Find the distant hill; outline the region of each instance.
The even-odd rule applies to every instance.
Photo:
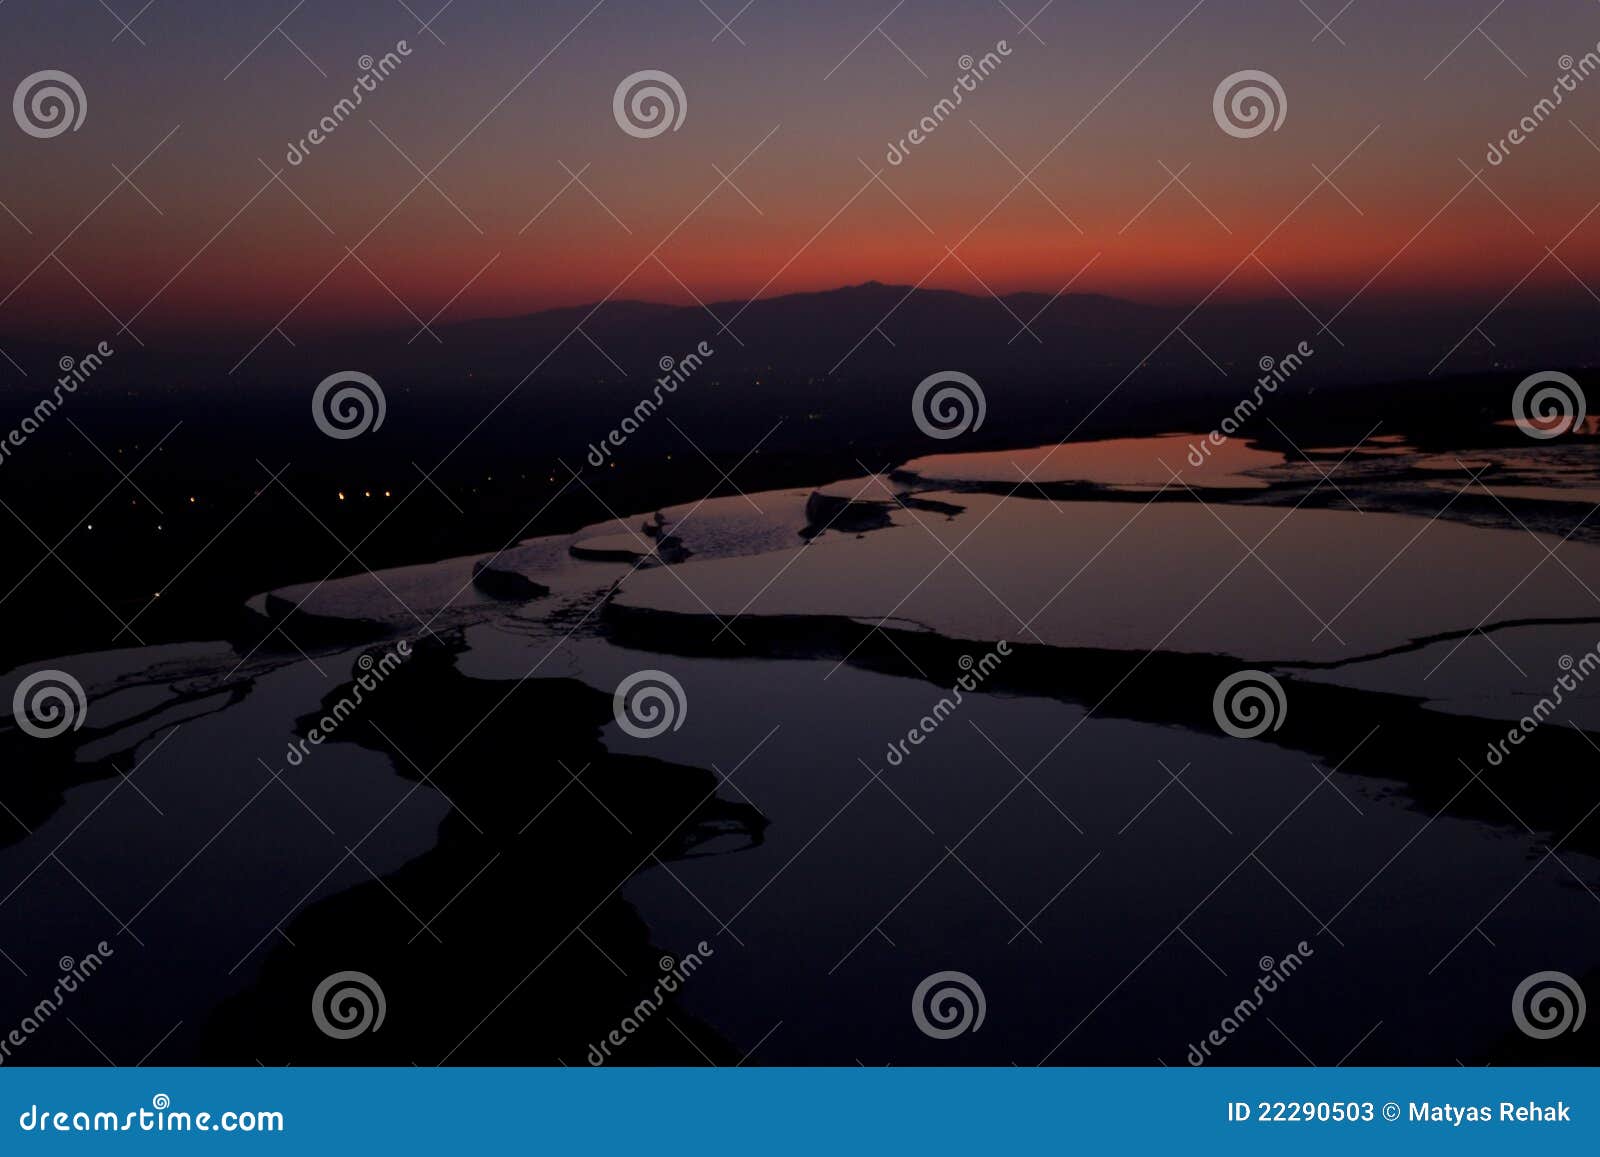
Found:
[[[476,375],[521,377],[537,364],[546,379],[651,379],[662,357],[679,358],[705,340],[715,350],[714,367],[720,375],[766,373],[788,381],[821,378],[872,380],[951,369],[1110,385],[1146,361],[1143,373],[1167,385],[1255,378],[1262,358],[1278,359],[1305,341],[1317,352],[1305,369],[1306,380],[1330,382],[1425,376],[1437,363],[1442,375],[1506,367],[1600,362],[1600,332],[1591,311],[1500,311],[1484,326],[1495,344],[1472,332],[1481,309],[1405,310],[1358,308],[1338,319],[1331,337],[1301,304],[1291,299],[1209,304],[1199,310],[1143,304],[1097,294],[1016,293],[999,297],[870,282],[828,291],[681,307],[627,300],[438,326],[442,345],[425,336],[408,344],[368,337],[355,342],[380,365],[423,375],[469,369]],[[1311,305],[1320,318],[1330,317],[1338,307]]]
[[[1498,311],[1475,333],[1483,312],[1477,308],[1406,309],[1361,303],[1338,319],[1330,336],[1313,316],[1330,318],[1339,307],[1288,299],[1208,303],[1199,310],[1144,304],[1096,294],[1015,293],[1001,297],[869,282],[832,290],[695,306],[626,300],[436,325],[439,341],[410,329],[286,342],[269,337],[240,365],[254,339],[152,342],[150,349],[118,351],[175,384],[226,377],[231,385],[301,379],[323,367],[357,369],[412,383],[520,379],[536,367],[543,381],[649,381],[663,358],[679,359],[705,341],[715,350],[711,371],[725,378],[767,375],[779,381],[900,379],[944,369],[1108,388],[1134,371],[1156,387],[1193,388],[1252,381],[1263,358],[1279,359],[1305,341],[1316,351],[1300,374],[1304,382],[1343,383],[1455,374],[1527,367],[1588,365],[1600,361],[1600,332],[1592,312],[1553,308]],[[9,338],[0,344],[43,386],[63,351],[62,345]]]

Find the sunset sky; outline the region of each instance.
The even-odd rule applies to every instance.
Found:
[[[1586,81],[1497,168],[1484,156],[1562,76],[1562,55],[1580,57],[1600,40],[1600,6],[1592,0],[1527,0],[1490,12],[1494,0],[1408,0],[1401,26],[1386,3],[1354,0],[1328,31],[1295,0],[1055,0],[1022,32],[1042,0],[907,0],[873,33],[895,0],[753,0],[727,33],[697,0],[456,0],[421,31],[443,0],[308,0],[289,15],[295,0],[154,0],[128,31],[90,0],[13,0],[0,6],[0,76],[9,94],[31,72],[61,68],[83,84],[88,112],[80,131],[37,140],[5,121],[0,138],[0,334],[102,326],[112,313],[142,334],[194,329],[303,332],[408,322],[407,310],[446,321],[618,298],[682,302],[763,296],[876,280],[969,291],[1056,290],[1089,265],[1072,289],[1192,304],[1245,262],[1220,292],[1235,299],[1293,292],[1337,308],[1371,281],[1362,299],[1499,299],[1560,245],[1518,293],[1584,301],[1600,278],[1600,173],[1600,73]],[[1212,94],[1223,77],[1246,68],[1271,72],[1288,94],[1283,127],[1250,140],[1226,136],[1212,118]],[[611,113],[617,83],[642,68],[671,72],[688,94],[682,129],[645,140],[621,132]],[[1003,39],[1012,54],[904,164],[888,166],[885,151],[952,89],[963,53],[980,56]],[[380,56],[402,39],[412,55],[300,166],[284,156],[355,84],[362,54]],[[1343,0],[1306,0],[1331,21]],[[729,20],[743,0],[705,0]],[[128,19],[135,0],[110,0]]]

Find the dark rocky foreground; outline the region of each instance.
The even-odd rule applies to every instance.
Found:
[[[761,840],[767,820],[750,806],[718,798],[718,778],[710,771],[606,753],[599,730],[611,714],[611,698],[569,680],[482,681],[464,678],[444,646],[427,646],[395,673],[332,740],[384,751],[404,777],[430,782],[454,803],[434,849],[399,870],[303,909],[273,940],[258,985],[222,1006],[207,1026],[200,1061],[227,1064],[584,1064],[588,1049],[621,1023],[662,976],[661,959],[694,951],[694,945],[653,944],[648,929],[618,892],[636,871],[717,848],[731,853]],[[675,1064],[738,1061],[731,1046],[669,1001],[613,1053],[613,1064]],[[324,1036],[309,1014],[314,991],[324,978],[346,969],[367,972],[381,985],[388,1009],[380,1029],[345,1041]],[[350,689],[330,692],[329,706]]]

